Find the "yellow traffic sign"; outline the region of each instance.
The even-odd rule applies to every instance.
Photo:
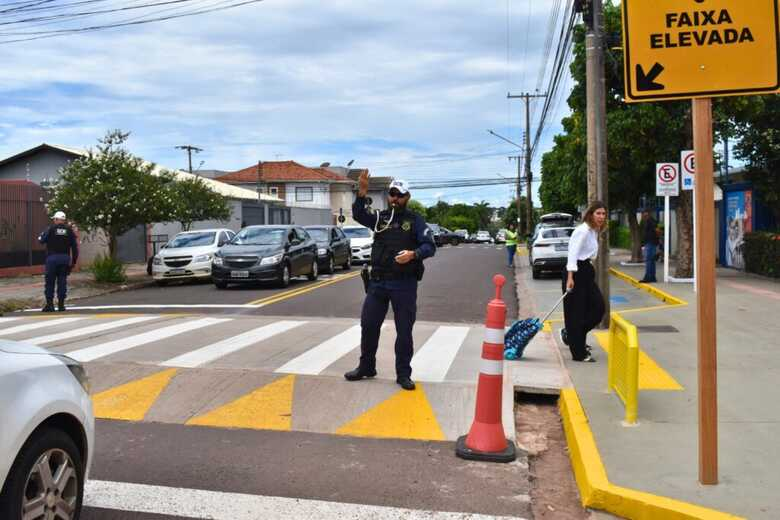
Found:
[[[635,102],[780,92],[780,40],[778,20],[778,0],[622,0],[626,102]]]

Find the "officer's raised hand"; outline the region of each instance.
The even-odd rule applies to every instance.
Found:
[[[364,197],[367,195],[369,188],[369,180],[370,176],[367,170],[363,170],[360,175],[358,182],[358,197]]]
[[[416,258],[416,252],[409,250],[402,250],[396,255],[395,260],[398,264],[406,264],[410,262]]]

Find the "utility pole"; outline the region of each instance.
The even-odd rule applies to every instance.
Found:
[[[507,99],[519,98],[523,98],[525,102],[526,113],[525,114],[526,123],[525,140],[525,167],[527,206],[526,217],[527,219],[528,233],[532,232],[533,213],[532,190],[531,156],[530,143],[530,98],[544,98],[548,94],[535,94],[525,93],[518,95],[513,95],[508,92]]]
[[[523,157],[520,154],[515,156],[508,156],[509,160],[517,160],[517,170],[516,193],[517,232],[521,232],[521,225],[520,227],[521,220],[521,186]],[[527,222],[522,228],[525,234],[531,233],[528,229],[529,225]]]
[[[262,202],[261,192],[262,194],[261,183],[261,176],[263,164],[262,161],[258,161],[257,167],[256,169],[257,173],[256,186],[257,195],[258,199],[258,203]]]
[[[192,152],[198,153],[204,150],[203,149],[190,145],[182,145],[174,147],[178,149],[186,150],[188,154],[189,173],[191,174],[193,173],[192,162]]]
[[[520,201],[522,181],[521,172],[521,160],[523,156],[519,155],[520,156],[510,156],[509,160],[516,159],[518,163],[518,171],[516,193],[516,200],[517,216],[518,224],[520,221]],[[524,147],[505,137],[491,130],[486,130],[492,135],[524,151],[525,151]],[[530,222],[530,218],[526,223],[527,233],[531,233]],[[530,190],[529,192],[529,202],[530,200]],[[519,232],[519,225],[518,230]]]
[[[588,28],[585,39],[586,49],[586,86],[587,108],[587,169],[588,203],[598,200],[608,206],[608,186],[606,124],[606,104],[603,44],[602,38],[603,26],[603,13],[602,0],[583,0],[583,18]],[[608,328],[610,319],[609,254],[608,226],[606,230],[600,237],[599,252],[596,264],[596,281],[604,297],[605,313],[600,326]],[[629,218],[636,218],[632,214]]]

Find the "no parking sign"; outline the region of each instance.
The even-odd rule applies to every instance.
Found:
[[[679,167],[677,163],[657,163],[656,168],[656,196],[662,197],[679,195]]]
[[[681,156],[680,160],[681,168],[682,190],[693,190],[695,185],[695,155],[693,150],[681,151]]]

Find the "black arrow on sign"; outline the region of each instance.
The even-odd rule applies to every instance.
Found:
[[[646,75],[641,65],[636,65],[637,87],[637,91],[649,91],[662,90],[666,87],[662,84],[654,82],[664,69],[664,67],[659,63],[657,61]]]

